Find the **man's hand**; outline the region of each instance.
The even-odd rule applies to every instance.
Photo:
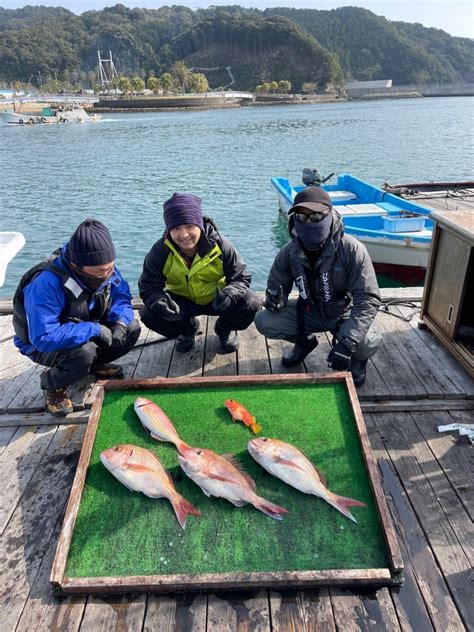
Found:
[[[105,325],[99,324],[100,331],[97,335],[92,337],[90,340],[95,343],[101,348],[105,349],[112,346],[112,333],[110,329]]]
[[[265,300],[263,304],[268,310],[276,312],[282,309],[285,305],[285,301],[282,284],[277,289],[273,289],[267,288],[265,295]]]
[[[327,360],[328,366],[337,371],[344,371],[348,369],[351,363],[352,353],[350,349],[340,340],[331,350],[328,356]]]
[[[216,295],[212,303],[212,306],[217,313],[221,314],[227,310],[232,304],[232,299],[228,295],[228,294],[218,289],[216,291]]]
[[[150,305],[150,309],[161,316],[163,318],[167,320],[172,321],[180,320],[180,309],[179,305],[175,302],[167,292],[163,292],[158,299],[157,299]]]
[[[127,326],[121,322],[116,322],[111,329],[112,335],[112,347],[118,347],[123,346],[126,340],[127,336]]]

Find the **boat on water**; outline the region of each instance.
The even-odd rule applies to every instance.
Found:
[[[322,179],[317,169],[304,169],[303,174],[303,185],[293,186],[287,178],[275,177],[270,180],[276,191],[281,213],[286,217],[296,194],[307,186],[320,186],[328,192],[334,207],[342,218],[346,232],[360,240],[367,248],[377,273],[408,286],[414,286],[422,283],[425,276],[432,236],[433,222],[429,217],[431,210],[416,203],[396,196],[348,174],[339,174],[335,184],[325,184],[334,174]]]
[[[78,103],[69,103],[56,103],[46,104],[39,108],[34,109],[26,107],[24,109],[22,104],[14,110],[6,110],[0,111],[0,123],[8,125],[25,125],[48,124],[82,123],[87,122],[97,122],[101,117],[95,114],[90,114]]]
[[[0,287],[4,285],[6,272],[8,264],[21,249],[25,244],[25,239],[23,234],[19,232],[7,231],[0,231]]]
[[[432,181],[430,182],[404,183],[392,185],[386,182],[382,186],[383,190],[393,194],[399,197],[410,198],[435,197],[474,197],[474,181],[437,182]]]

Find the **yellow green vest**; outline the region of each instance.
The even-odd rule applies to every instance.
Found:
[[[215,297],[217,287],[220,289],[226,286],[220,247],[216,244],[202,259],[197,252],[194,258],[191,268],[187,266],[182,256],[170,241],[166,239],[165,244],[171,251],[167,258],[163,270],[166,280],[165,289],[190,300],[199,305],[209,304]]]

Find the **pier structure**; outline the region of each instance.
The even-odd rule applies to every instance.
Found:
[[[462,631],[474,629],[473,564],[474,473],[472,468],[473,446],[454,426],[474,423],[474,380],[429,330],[418,327],[422,288],[382,289],[383,303],[373,324],[382,337],[380,351],[369,361],[366,384],[357,391],[383,488],[396,531],[405,568],[402,586],[365,589],[335,586],[285,590],[279,589],[142,594],[102,596],[55,596],[48,580],[96,386],[89,377],[72,389],[75,412],[62,420],[45,413],[39,378],[42,369],[14,350],[11,300],[0,300],[0,477],[3,495],[0,510],[1,551],[0,555],[2,631],[89,632],[99,630],[143,630],[195,632],[298,632],[329,631]],[[214,330],[215,317],[201,317],[202,333],[197,336],[195,348],[188,354],[176,353],[175,343],[143,327],[136,348],[120,360],[127,379],[329,372],[326,361],[331,342],[329,335],[319,334],[319,346],[306,358],[304,364],[293,369],[284,368],[280,360],[289,343],[263,338],[253,325],[240,334],[240,347],[236,353],[221,356]],[[437,194],[428,201],[434,210],[468,209],[473,201]],[[452,427],[440,433],[439,426]]]

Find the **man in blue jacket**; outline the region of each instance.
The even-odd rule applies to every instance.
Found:
[[[49,368],[41,374],[41,387],[45,393],[47,411],[56,416],[64,416],[74,410],[66,388],[91,373],[102,379],[119,379],[123,377],[122,367],[110,363],[124,355],[135,345],[140,333],[140,326],[134,319],[129,286],[115,266],[115,248],[107,227],[98,220],[88,219],[79,225],[67,244],[53,253],[51,257],[30,269],[22,278],[14,296],[13,323],[16,335],[14,341],[16,347],[33,361]]]

